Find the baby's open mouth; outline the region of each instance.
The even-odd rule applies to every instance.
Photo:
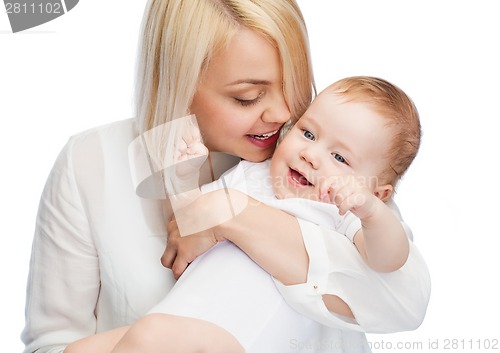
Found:
[[[290,176],[292,180],[298,184],[305,186],[314,186],[313,184],[309,182],[305,176],[304,176],[299,172],[291,168],[290,169]]]

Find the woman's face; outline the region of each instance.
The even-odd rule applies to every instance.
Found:
[[[251,30],[242,29],[232,39],[227,50],[214,57],[207,68],[206,72],[199,82],[190,110],[196,117],[202,133],[205,145],[213,152],[223,152],[256,162],[265,160],[273,154],[281,126],[290,118],[290,113],[282,92],[281,66],[277,50],[265,39]]]

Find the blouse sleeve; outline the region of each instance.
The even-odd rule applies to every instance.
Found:
[[[331,327],[374,333],[389,333],[416,329],[423,321],[430,295],[430,276],[425,262],[416,246],[410,241],[410,252],[406,263],[399,270],[389,273],[379,273],[369,268],[364,262],[354,246],[346,236],[335,231],[323,228],[313,223],[298,219],[303,236],[305,246],[310,259],[307,282],[302,284],[286,286],[276,280],[277,287],[290,305],[305,316]],[[353,321],[330,312],[326,307],[322,299],[323,294],[335,295],[346,301],[357,320]]]
[[[42,353],[51,352],[62,352],[68,344],[79,338],[93,334],[96,330],[95,310],[100,286],[98,258],[91,237],[91,232],[82,203],[74,176],[72,158],[74,141],[70,140],[58,157],[47,181],[40,201],[36,224],[31,257],[26,300],[26,323],[21,338],[25,345],[25,353],[32,352]]]

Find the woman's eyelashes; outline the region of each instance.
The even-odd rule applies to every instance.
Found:
[[[239,104],[244,107],[252,106],[258,103],[261,99],[263,95],[263,92],[261,92],[255,98],[251,99],[246,99],[239,97],[234,97],[234,100]]]
[[[259,98],[252,99],[250,100],[241,99],[237,98],[234,98],[238,103],[244,107],[251,106],[257,104],[259,100]]]

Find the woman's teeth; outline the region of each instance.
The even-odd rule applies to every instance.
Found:
[[[263,140],[267,139],[276,134],[279,130],[275,130],[275,131],[259,135],[249,135],[253,137],[259,140]]]

